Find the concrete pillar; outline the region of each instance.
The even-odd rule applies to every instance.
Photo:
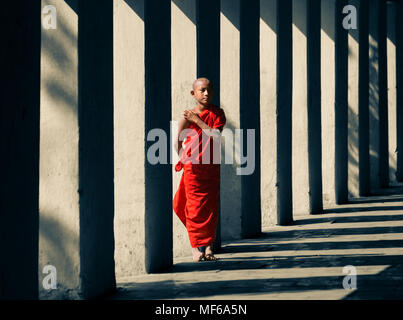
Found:
[[[170,142],[170,120],[172,115],[171,102],[171,0],[146,0],[144,9],[145,33],[145,131],[147,135],[151,129],[162,129],[168,136]],[[171,266],[173,261],[172,240],[173,219],[172,214],[172,167],[170,163],[154,165],[145,159],[145,224],[146,272],[154,272]],[[146,151],[152,145],[156,141],[146,141]]]
[[[220,54],[221,58],[220,73],[220,91],[221,106],[225,111],[227,120],[226,129],[231,132],[224,134],[222,147],[225,151],[226,140],[231,138],[234,143],[234,163],[221,165],[221,182],[222,188],[221,199],[222,237],[228,239],[246,237],[260,233],[261,226],[260,191],[259,146],[259,130],[260,124],[259,113],[259,4],[256,0],[251,2],[221,0],[221,39]],[[242,164],[241,159],[248,149],[246,129],[254,129],[255,137],[253,152],[254,169],[252,173],[247,175],[240,173],[240,167],[250,166],[251,163]],[[240,149],[240,145],[235,138],[236,134],[235,130],[243,129],[243,150]],[[249,154],[249,160],[253,156]]]
[[[215,94],[212,103],[219,106],[220,100],[220,4],[220,0],[197,0],[196,4],[197,46],[197,77],[205,77],[211,80],[214,84]]]
[[[276,65],[277,57],[277,0],[261,0],[260,3],[260,89],[260,129],[261,151],[261,194],[262,226],[267,227],[277,223],[277,194],[276,183],[277,179],[276,175],[277,165],[276,161],[277,157],[277,132],[276,115],[277,101],[276,89],[277,69]]]
[[[41,69],[41,76],[40,149],[39,209],[40,213],[39,263],[40,299],[79,299],[81,292],[81,281],[79,276],[81,271],[80,254],[80,236],[79,169],[79,157],[78,92],[78,8],[67,3],[53,0],[42,1],[42,8],[51,5],[56,9],[56,29],[48,29],[42,28]],[[44,268],[49,265],[55,267],[57,278],[57,290],[45,288],[42,283],[48,271],[43,273]],[[53,19],[49,11],[41,16],[46,19]]]
[[[396,106],[397,113],[396,117],[397,125],[397,178],[399,182],[403,182],[403,152],[399,152],[403,149],[403,75],[402,77],[403,71],[403,22],[401,17],[403,16],[403,5],[402,1],[397,1],[396,4],[396,58],[396,84],[397,90],[396,94],[397,100],[397,108]]]
[[[119,282],[127,280],[133,275],[158,271],[171,266],[173,262],[172,219],[172,168],[170,160],[171,80],[171,1],[114,0],[114,89],[115,106],[114,111],[115,135],[115,244],[116,275]],[[154,154],[152,146],[158,142],[162,143],[159,154]],[[160,156],[158,164],[149,162],[149,156]],[[153,137],[153,132],[163,136]],[[150,131],[154,129],[162,129],[162,131]]]
[[[277,69],[276,89],[277,103],[276,111],[277,133],[277,156],[276,160],[277,166],[277,224],[282,225],[286,225],[292,222],[293,205],[292,196],[292,185],[293,181],[292,176],[292,94],[293,84],[292,80],[293,72],[293,54],[292,47],[293,43],[292,36],[292,0],[285,0],[277,2],[277,59],[276,63]]]
[[[292,5],[292,95],[292,160],[293,210],[295,215],[303,215],[310,211],[309,181],[308,148],[308,73],[307,64],[308,60],[307,53],[307,0],[293,0]],[[278,85],[287,87],[285,83]]]
[[[348,136],[348,122],[350,111],[348,100],[348,87],[349,83],[348,66],[348,43],[349,39],[347,30],[343,26],[343,20],[345,16],[342,9],[347,5],[347,0],[336,0],[335,7],[335,24],[334,28],[335,32],[335,103],[334,107],[335,119],[335,153],[334,178],[335,198],[336,204],[341,204],[347,202],[348,198],[348,178],[349,170],[348,161],[349,157]]]
[[[397,172],[397,125],[396,118],[397,114],[396,95],[396,76],[397,78],[396,69],[396,2],[387,2],[387,41],[386,45],[387,49],[387,80],[388,88],[387,92],[388,108],[388,136],[389,158],[389,183],[392,185],[396,185],[398,181],[396,176]]]
[[[175,0],[171,2],[172,15],[171,20],[172,50],[172,120],[179,121],[182,116],[185,109],[192,109],[196,104],[195,100],[190,94],[193,82],[197,76],[197,69],[196,18],[196,1]],[[182,223],[174,212],[173,214],[174,218],[173,230],[174,242],[173,240],[174,252],[174,256],[185,256],[190,254],[190,244],[188,234]],[[176,173],[173,167],[173,192],[175,193],[178,188],[183,171]],[[177,129],[173,132],[176,136]]]
[[[387,46],[386,42],[387,36],[387,20],[386,1],[379,1],[378,25],[378,49],[379,71],[379,173],[380,187],[384,188],[389,185],[389,157],[388,134],[388,87],[387,80],[388,82],[387,67]]]
[[[368,108],[369,98],[369,70],[368,65],[369,61],[368,54],[368,1],[352,0],[348,3],[356,7],[358,24],[357,29],[349,29],[349,66],[348,70],[349,74],[349,138],[349,191],[351,196],[355,197],[369,194],[370,181],[369,180],[369,112]]]
[[[370,128],[369,132],[370,136],[369,142],[370,152],[370,184],[371,190],[376,189],[380,187],[380,140],[380,90],[379,73],[380,69],[379,56],[379,22],[378,18],[380,8],[378,0],[370,0],[369,9],[369,64],[369,122]]]
[[[125,281],[124,279],[137,274],[145,273],[145,214],[146,210],[145,203],[145,172],[146,152],[139,152],[145,149],[145,143],[147,136],[145,128],[145,29],[144,20],[144,0],[114,0],[114,7],[114,141],[115,171],[114,175],[115,187],[115,218],[114,222],[115,244],[115,265],[117,282]]]
[[[218,106],[220,105],[220,5],[221,7],[220,0],[196,0],[196,22],[197,44],[197,78],[201,77],[205,77],[211,80],[214,85],[215,94],[213,98],[212,103]],[[217,229],[216,239],[212,249],[215,251],[219,250],[221,246],[221,214],[219,209],[219,219]]]
[[[320,131],[322,135],[322,178],[325,183],[323,183],[323,206],[330,206],[335,204],[335,174],[334,170],[335,166],[335,98],[336,62],[335,51],[336,35],[335,30],[336,4],[336,0],[325,0],[321,2],[321,20],[320,51],[321,55],[320,59],[321,63],[320,77],[321,85],[321,121],[322,125]]]
[[[309,176],[309,212],[312,214],[323,212],[322,179],[322,147],[321,124],[321,64],[317,62],[321,60],[321,45],[317,45],[321,43],[321,0],[308,0],[307,5],[307,97],[307,109],[308,131],[308,154]]]
[[[235,129],[240,129],[240,31],[240,0],[221,0],[220,33],[220,105],[225,112],[227,121],[225,128],[233,133],[223,137],[222,144],[223,151],[230,138],[234,144]],[[238,164],[236,160],[239,156],[239,149],[235,145],[233,149],[234,153],[233,164],[221,164],[221,192],[220,202],[221,224],[222,228],[221,233],[222,238],[227,240],[241,238],[242,230],[242,177],[236,173]]]
[[[358,122],[359,126],[358,130],[359,160],[358,166],[359,168],[359,195],[362,196],[368,195],[370,191],[370,177],[369,154],[369,72],[368,66],[369,62],[368,50],[369,46],[368,40],[369,20],[369,5],[367,1],[360,1],[359,8],[359,55],[358,102]]]
[[[2,179],[0,190],[1,197],[0,202],[1,219],[0,224],[0,248],[1,252],[0,275],[0,299],[8,299],[17,300],[26,299],[33,300],[38,298],[38,202],[39,168],[40,62],[40,35],[41,1],[12,1],[3,4],[0,16],[1,35],[4,42],[4,46],[1,51],[0,65],[3,79],[1,89],[0,122],[1,137],[0,144]]]
[[[260,4],[259,0],[251,0],[247,1],[243,0],[240,7],[240,81],[240,128],[243,129],[243,146],[244,150],[251,150],[252,154],[247,154],[250,160],[253,156],[254,170],[249,174],[242,175],[242,202],[241,209],[242,215],[241,222],[242,232],[242,237],[249,237],[257,235],[261,232],[261,225],[260,168],[260,99],[259,54],[259,28]],[[253,146],[248,146],[247,129],[254,129],[254,137]]]
[[[89,298],[97,296],[115,288],[114,237],[113,223],[114,215],[114,152],[113,123],[113,2],[108,0],[96,1],[86,1],[79,1],[78,44],[78,115],[79,137],[79,163],[80,243],[80,256],[81,264],[80,273],[82,297]]]
[[[375,0],[371,0],[369,6],[369,97],[369,113],[370,135],[370,167],[371,189],[376,189],[380,187],[386,187],[388,184],[388,121],[387,98],[387,72],[386,49],[386,5],[385,1]]]

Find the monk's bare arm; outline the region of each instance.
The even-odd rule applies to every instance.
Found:
[[[184,129],[188,128],[188,127],[190,123],[187,119],[183,118],[181,118],[180,122],[179,120],[178,129],[177,138],[175,142],[175,150],[177,151],[178,155],[180,155],[180,151],[182,147],[182,144],[184,139],[180,134]]]
[[[222,129],[214,129],[212,128],[202,121],[198,115],[192,111],[188,110],[186,110],[184,116],[187,120],[194,123],[198,126],[208,135],[214,138],[216,138],[220,137],[220,132],[221,134]]]

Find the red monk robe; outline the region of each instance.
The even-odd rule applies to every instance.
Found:
[[[210,245],[215,241],[218,218],[218,212],[220,185],[220,163],[214,164],[214,152],[221,152],[213,147],[213,138],[207,136],[195,123],[191,123],[187,129],[194,129],[194,131],[188,134],[185,142],[185,146],[181,158],[175,167],[176,172],[184,168],[179,187],[173,199],[173,209],[186,228],[188,232],[190,243],[192,248]],[[226,122],[225,114],[223,110],[215,106],[210,104],[199,115],[200,119],[211,128],[222,130]],[[194,163],[198,160],[198,164]]]

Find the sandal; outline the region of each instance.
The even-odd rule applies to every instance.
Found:
[[[204,260],[207,261],[216,261],[219,259],[213,255],[215,254],[205,254],[204,256]]]
[[[198,247],[198,251],[199,251],[203,254],[201,254],[196,261],[194,258],[193,256],[193,262],[198,262],[203,261],[205,256],[204,252],[202,252]]]

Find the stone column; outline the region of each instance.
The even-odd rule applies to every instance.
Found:
[[[371,190],[380,188],[380,156],[381,158],[380,149],[380,83],[379,74],[380,70],[379,55],[379,21],[378,17],[380,8],[378,0],[370,0],[369,7],[369,65],[369,128],[370,140],[369,138],[370,156],[370,184]]]
[[[321,64],[317,62],[321,60],[321,0],[308,0],[307,5],[307,97],[308,143],[309,186],[309,212],[312,214],[320,213],[323,211],[322,168],[322,146],[321,123]]]
[[[359,195],[362,196],[368,195],[370,191],[370,178],[369,155],[369,73],[369,68],[368,70],[369,58],[368,54],[369,48],[368,38],[369,22],[369,3],[366,1],[360,1],[359,8],[359,57],[358,100],[358,122],[359,126],[358,130],[359,160],[358,166],[359,168]]]
[[[56,15],[52,17],[52,11],[47,11],[41,16],[46,22],[42,29],[41,65],[40,160],[39,205],[40,214],[39,265],[40,299],[79,299],[81,294],[81,282],[80,277],[81,267],[79,246],[80,242],[80,236],[79,169],[78,83],[78,3],[50,0],[42,1],[42,7],[53,6]],[[45,288],[41,283],[47,275],[46,266],[53,266],[56,272],[57,290]],[[52,22],[56,23],[56,29],[48,28]]]
[[[388,104],[388,135],[389,157],[389,182],[392,186],[398,184],[397,177],[397,120],[396,90],[396,81],[397,77],[396,70],[396,2],[387,2],[387,44],[386,42],[387,50],[387,81],[388,87],[387,91],[388,97],[387,96]]]
[[[116,250],[115,254],[117,278],[119,282],[127,281],[134,275],[159,271],[171,266],[173,262],[172,185],[172,168],[170,158],[170,122],[172,118],[171,99],[171,1],[115,0],[114,53],[115,83],[115,106],[114,110],[115,124],[115,232]]]
[[[275,115],[277,106],[276,84],[277,74],[277,67],[276,63],[277,59],[277,0],[261,0],[260,5],[260,99],[261,153],[261,192],[262,226],[267,227],[277,223],[277,190],[276,186],[277,178],[276,174],[277,166],[277,119]]]
[[[277,1],[277,59],[276,63],[277,67],[276,91],[277,101],[276,113],[277,129],[277,157],[276,161],[277,165],[277,224],[282,225],[286,225],[292,222],[293,218],[292,170],[292,96],[293,84],[292,80],[293,72],[293,54],[292,47],[293,43],[292,36],[292,0]]]
[[[403,71],[403,22],[401,17],[403,17],[403,5],[402,1],[397,1],[396,4],[396,47],[396,86],[397,90],[396,94],[397,98],[397,108],[396,106],[397,113],[396,117],[397,125],[397,178],[399,182],[403,182],[403,152],[400,151],[403,150],[403,75],[402,77]]]
[[[368,65],[369,61],[368,52],[368,11],[369,9],[367,1],[352,0],[348,2],[357,9],[357,16],[358,24],[357,29],[349,29],[349,36],[349,101],[349,187],[350,195],[354,197],[368,195],[370,190],[369,171],[369,111],[368,107],[369,99],[369,70]]]
[[[347,0],[336,0],[335,9],[335,24],[334,28],[335,32],[335,102],[334,106],[335,118],[335,164],[334,168],[335,190],[335,198],[336,204],[341,204],[348,201],[348,161],[349,157],[348,138],[348,120],[350,112],[348,101],[348,49],[348,32],[344,28],[342,23],[344,18],[343,9],[347,4]]]
[[[190,93],[192,89],[192,85],[197,76],[196,65],[197,67],[196,24],[196,1],[176,0],[171,1],[172,18],[171,16],[172,40],[172,120],[178,121],[182,118],[184,110],[193,108],[197,103]],[[174,247],[174,256],[185,256],[191,254],[190,248],[191,248],[187,231],[174,212],[173,214],[174,218],[173,233],[174,239],[173,243]],[[172,167],[173,173],[173,197],[177,190],[183,173],[183,170],[178,173]],[[177,128],[172,133],[176,139]]]
[[[146,273],[145,256],[146,252],[145,239],[145,214],[146,210],[145,201],[145,165],[147,154],[145,142],[147,138],[147,133],[145,127],[145,41],[144,0],[114,0],[114,114],[115,198],[115,218],[114,222],[115,240],[115,258],[117,282],[121,282],[133,275]]]
[[[145,5],[145,121],[145,131],[147,135],[153,129],[159,129],[168,134],[170,130],[170,120],[172,116],[171,97],[171,0],[146,0]],[[153,165],[146,158],[145,165],[145,228],[146,272],[154,272],[171,266],[173,262],[172,239],[173,220],[172,213],[172,167],[170,163]],[[146,151],[152,145],[156,141],[146,141]],[[170,141],[170,134],[166,140]]]
[[[228,240],[241,238],[242,230],[242,177],[237,174],[238,164],[237,160],[240,156],[239,149],[235,144],[235,129],[240,129],[240,23],[240,0],[221,0],[220,35],[220,106],[224,109],[227,121],[223,135],[222,146],[224,154],[223,161],[230,160],[230,156],[233,156],[232,163],[223,163],[221,166],[221,190],[223,191],[220,198],[221,214],[221,224],[222,228],[221,233],[222,238]],[[231,141],[233,149],[228,151],[228,158],[225,153],[226,147]]]
[[[387,98],[387,71],[386,48],[386,1],[372,0],[369,5],[370,12],[369,21],[369,106],[370,140],[371,189],[388,186],[388,121]]]
[[[321,114],[322,154],[322,178],[325,183],[323,183],[323,205],[327,207],[335,204],[335,183],[336,179],[334,171],[335,165],[335,141],[336,137],[335,130],[335,99],[336,63],[336,58],[335,54],[336,44],[335,20],[336,16],[336,0],[325,0],[321,2],[321,37],[320,41],[321,63],[320,77],[321,81]]]
[[[80,213],[79,232],[81,294],[85,298],[91,298],[102,294],[115,287],[114,239],[114,167],[113,74],[113,1],[105,0],[99,1],[91,0],[79,1],[78,40],[78,115],[79,137],[79,197]]]
[[[196,0],[196,21],[197,59],[197,78],[201,77],[205,77],[211,80],[214,86],[215,94],[212,103],[220,107],[220,9],[221,5],[220,0]],[[220,249],[221,245],[221,208],[219,211],[219,219],[217,229],[216,240],[213,246],[213,250],[216,251]],[[226,191],[222,189],[220,193],[221,193]]]
[[[260,167],[260,88],[259,65],[259,27],[260,5],[259,0],[252,0],[246,1],[241,1],[240,20],[240,127],[243,131],[243,153],[247,153],[247,163],[241,166],[246,169],[242,172],[242,218],[241,216],[242,237],[250,237],[260,234],[261,230],[261,217],[260,176],[261,172]],[[247,129],[251,129],[250,133],[253,133],[254,139],[249,141],[247,137]]]
[[[293,207],[294,215],[303,215],[310,211],[310,201],[309,170],[308,157],[309,159],[308,142],[308,73],[307,64],[308,60],[307,53],[307,0],[292,0],[292,7],[292,115],[292,177]],[[280,86],[287,87],[286,83],[280,84]]]
[[[1,135],[0,146],[2,174],[0,208],[1,213],[0,228],[0,249],[1,253],[0,274],[0,299],[9,299],[16,300],[27,299],[31,300],[38,299],[38,234],[39,222],[38,211],[39,165],[39,134],[40,112],[40,61],[41,1],[10,1],[3,4],[0,16],[1,33],[3,44],[0,61],[2,77],[0,115],[0,125]]]
[[[378,49],[379,71],[379,171],[380,187],[384,188],[389,185],[389,163],[388,128],[388,89],[387,50],[387,46],[386,42],[387,38],[387,20],[386,1],[379,0],[378,25]]]

